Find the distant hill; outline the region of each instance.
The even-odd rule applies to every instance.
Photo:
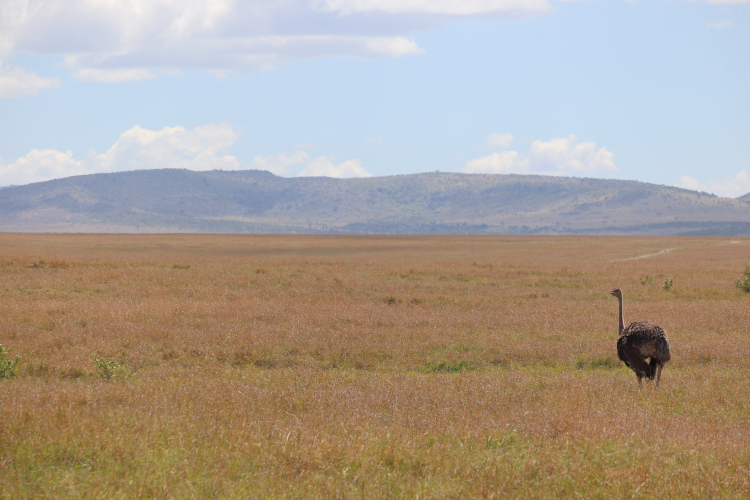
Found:
[[[413,234],[439,233],[476,234],[619,234],[750,235],[750,193],[737,200],[682,189],[632,181],[519,175],[490,175],[447,173],[432,173],[356,179],[308,178],[284,178],[258,170],[197,172],[185,170],[164,169],[78,176],[0,190],[0,231],[45,232],[167,232]]]

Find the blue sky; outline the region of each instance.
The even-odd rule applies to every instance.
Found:
[[[539,174],[626,179],[685,187],[735,198],[750,191],[750,0],[555,1],[539,0],[129,0],[1,0],[0,17],[0,186],[29,183],[72,175],[148,168],[233,169],[260,168],[285,176],[326,175],[336,177],[377,176],[436,171]]]

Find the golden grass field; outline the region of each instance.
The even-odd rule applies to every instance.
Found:
[[[750,239],[627,237],[407,237],[166,235],[142,236],[0,234],[0,344],[22,358],[14,377],[0,380],[0,497],[173,498],[197,497],[360,498],[747,498],[750,494],[750,296],[733,286],[750,260]],[[616,359],[617,301],[607,293],[616,286],[624,289],[626,322],[650,319],[668,330],[673,358],[664,370],[658,392],[650,381],[640,393],[635,375]],[[660,285],[671,277],[671,291]]]

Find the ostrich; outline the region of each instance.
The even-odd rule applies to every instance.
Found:
[[[639,385],[639,392],[642,387],[642,378],[646,377],[651,381],[656,375],[656,387],[658,389],[662,367],[670,360],[670,345],[666,333],[661,327],[649,322],[635,322],[624,328],[622,291],[618,288],[610,291],[611,295],[617,297],[619,304],[619,338],[617,342],[617,350],[619,359],[635,372]],[[646,358],[650,358],[649,363],[646,362]]]

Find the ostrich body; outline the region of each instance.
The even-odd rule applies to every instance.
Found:
[[[609,293],[618,298],[619,306],[619,338],[617,342],[617,350],[619,359],[635,372],[641,390],[643,377],[652,381],[656,375],[656,387],[658,389],[662,368],[670,359],[670,346],[665,330],[651,322],[635,322],[626,327],[624,326],[622,293],[620,289],[614,289]],[[648,357],[649,362],[645,362]]]

